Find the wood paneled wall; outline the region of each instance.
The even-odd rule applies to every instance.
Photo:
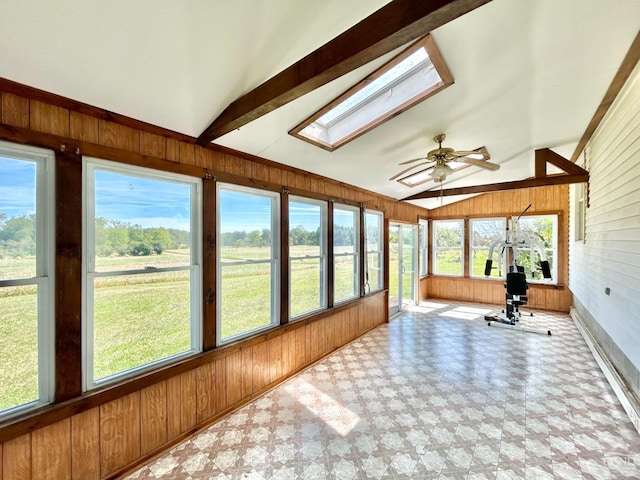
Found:
[[[458,218],[486,218],[511,215],[519,215],[529,204],[533,205],[526,214],[535,214],[558,213],[558,286],[530,284],[528,307],[568,312],[572,303],[572,296],[568,289],[568,185],[561,185],[483,194],[466,200],[431,210],[428,218],[432,220]],[[467,277],[432,276],[421,278],[420,285],[421,298],[442,298],[455,299],[492,304],[503,304],[505,300],[505,292],[503,280],[475,279]]]
[[[231,346],[205,353],[193,369],[176,373],[134,391],[127,387],[121,395],[85,409],[79,398],[68,400],[53,424],[37,419],[19,435],[5,435],[6,442],[0,444],[0,480],[69,479],[89,480],[116,476],[266,391],[293,374],[387,320],[387,293],[379,292],[305,320],[283,326]],[[223,148],[197,146],[192,138],[86,105],[0,79],[0,140],[56,149],[63,144],[78,145],[83,154],[116,161],[200,176],[211,175],[222,181],[240,180],[248,185],[267,188],[285,188],[298,194],[345,200],[384,212],[386,218],[415,224],[419,215],[426,216],[426,210],[323,177]],[[11,432],[21,430],[20,421],[11,424]]]
[[[286,378],[385,321],[384,294],[377,294],[348,309],[308,324],[292,325],[289,330],[277,330],[253,339],[248,344],[197,368],[14,439],[0,445],[0,452],[3,480],[56,479],[86,480],[108,478],[121,473],[140,459],[158,452],[271,388]]]

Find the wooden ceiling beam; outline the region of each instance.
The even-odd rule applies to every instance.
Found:
[[[416,39],[449,22],[487,3],[492,0],[394,0],[330,41],[230,104],[205,130],[198,138],[197,143],[203,145],[256,119],[330,82],[411,41]]]
[[[588,182],[588,174],[582,174],[580,175],[563,175],[549,176],[545,178],[532,178],[524,180],[473,186],[438,190],[432,190],[423,192],[401,199],[403,201],[431,198],[437,198],[441,196],[449,196],[471,194],[486,193],[500,191],[556,185]]]
[[[484,193],[535,187],[567,184],[588,182],[589,178],[588,171],[566,159],[549,149],[540,149],[535,151],[535,177],[523,180],[480,185],[439,190],[429,190],[401,199],[403,201],[431,198],[437,198],[441,196],[449,196]],[[563,170],[566,174],[552,175],[547,175],[546,170],[546,163],[548,162]]]

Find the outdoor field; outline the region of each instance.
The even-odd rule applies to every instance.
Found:
[[[183,271],[100,277],[95,280],[93,303],[94,313],[94,378],[98,379],[190,350],[190,271]],[[35,285],[0,288],[0,386],[0,411],[37,399],[37,289]],[[271,285],[269,264],[250,264],[222,267],[222,337],[226,338],[270,323]],[[318,308],[320,295],[320,274],[319,259],[292,260],[291,316],[295,316]],[[144,269],[148,265],[159,267],[184,265],[187,252],[183,251],[165,251],[159,255],[98,258],[96,264],[99,271]],[[343,257],[336,265],[336,298],[349,297],[353,288],[353,257]],[[34,259],[6,259],[0,259],[0,271],[3,278],[27,278],[33,276]],[[267,258],[268,248],[237,247],[224,247],[223,258],[229,260]],[[296,247],[296,255],[305,256],[307,247]]]

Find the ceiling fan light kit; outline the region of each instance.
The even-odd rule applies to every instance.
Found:
[[[408,172],[420,166],[433,164],[433,167],[427,167],[428,175],[435,181],[441,183],[451,174],[456,170],[449,165],[450,162],[477,166],[485,169],[494,171],[500,169],[500,165],[488,162],[490,156],[484,147],[469,151],[457,151],[452,148],[442,148],[442,142],[446,139],[446,134],[440,134],[433,138],[435,142],[439,145],[437,149],[429,151],[426,156],[401,162],[400,165],[414,164],[390,178],[410,187],[417,185],[425,182],[411,182],[410,179],[413,175],[423,174],[424,170],[420,172],[399,178]]]

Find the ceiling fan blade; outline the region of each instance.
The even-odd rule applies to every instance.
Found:
[[[404,165],[416,162],[422,160],[424,160],[428,157],[419,157],[421,158],[417,158],[405,161],[399,163],[399,165]]]
[[[391,181],[396,179],[406,173],[413,169],[426,164],[430,163],[432,162],[422,162],[424,163],[419,163],[403,170],[390,178],[389,180]]]
[[[490,160],[490,155],[484,148],[476,150],[468,151],[454,151],[451,155],[456,158],[467,157],[471,158],[473,160]]]
[[[466,157],[461,157],[457,159],[456,158],[456,162],[464,163],[474,165],[488,170],[495,171],[499,169],[500,165],[496,164],[483,160],[478,160]]]

